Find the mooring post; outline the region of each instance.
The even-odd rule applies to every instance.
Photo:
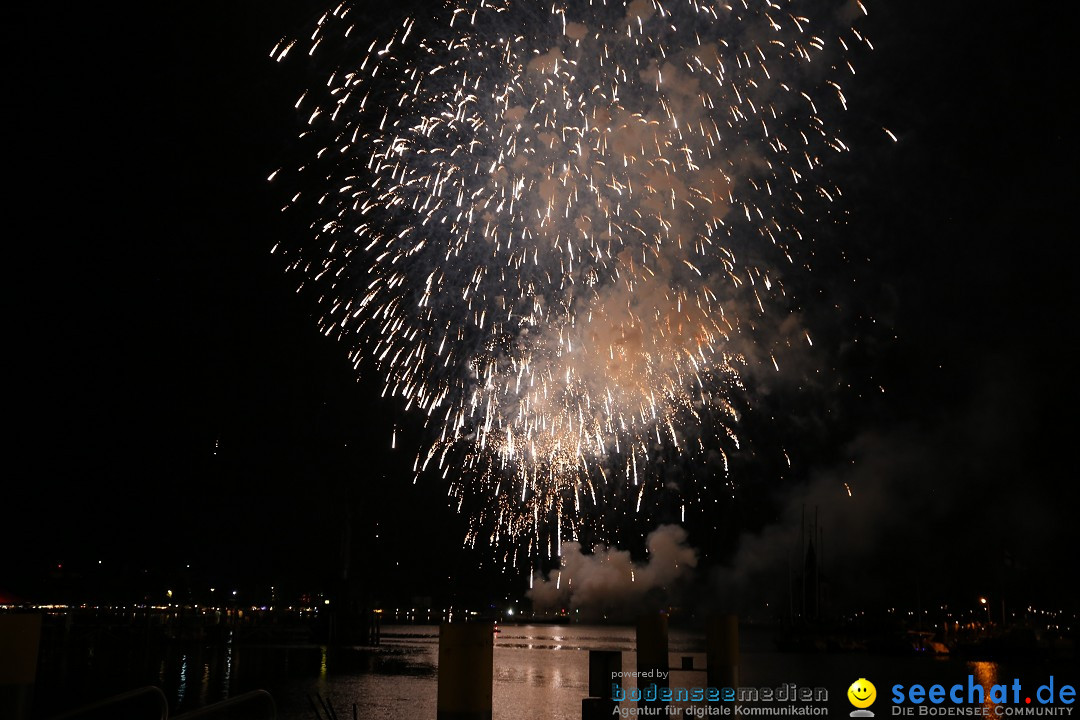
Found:
[[[582,720],[607,720],[612,717],[614,710],[618,704],[614,686],[622,691],[623,681],[620,674],[622,669],[622,651],[589,650],[589,697],[582,699]]]
[[[707,683],[709,687],[720,688],[738,688],[739,645],[738,616],[734,614],[723,614],[710,617],[706,630],[707,660]]]
[[[437,720],[492,720],[493,675],[493,652],[494,624],[490,622],[471,623],[444,623],[440,626],[437,705]]]
[[[11,614],[0,616],[0,717],[21,720],[30,717],[30,707],[36,675],[42,624],[42,614]]]
[[[641,706],[654,707],[665,706],[668,704],[659,700],[661,690],[669,687],[668,628],[668,616],[662,612],[640,616],[636,628],[638,685],[641,690]]]

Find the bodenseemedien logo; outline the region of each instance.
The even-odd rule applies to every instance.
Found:
[[[850,713],[850,717],[874,717],[874,713],[868,709],[874,702],[876,698],[876,688],[871,682],[864,678],[859,678],[848,687],[847,696],[849,701],[856,709]]]

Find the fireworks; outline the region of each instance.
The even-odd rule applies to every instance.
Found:
[[[329,55],[333,69],[296,102],[309,127],[302,137],[312,152],[294,178],[299,192],[291,200],[317,217],[305,242],[278,250],[321,302],[320,328],[347,344],[357,369],[370,361],[385,380],[384,393],[427,415],[434,439],[416,459],[416,473],[436,472],[450,482],[450,495],[472,517],[469,538],[544,553],[603,525],[602,510],[617,500],[645,513],[662,483],[651,469],[662,452],[721,458],[738,445],[737,423],[746,367],[777,361],[764,337],[786,317],[783,273],[804,271],[811,250],[806,218],[841,192],[821,176],[824,157],[848,148],[824,120],[846,108],[841,82],[855,73],[845,53],[866,40],[846,22],[861,13],[861,4],[831,7],[806,1],[727,4],[678,0],[552,4],[484,0],[448,7],[432,20],[408,19],[388,36],[357,48],[358,11],[344,3],[321,17],[308,42],[281,42],[271,54]],[[676,487],[683,509],[702,490]]]

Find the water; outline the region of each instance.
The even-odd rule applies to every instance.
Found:
[[[174,712],[190,709],[256,688],[267,688],[277,700],[280,720],[315,720],[309,699],[319,695],[334,705],[340,718],[351,718],[354,703],[360,717],[387,720],[434,719],[436,714],[438,642],[438,626],[393,626],[385,628],[380,647],[333,652],[321,646],[246,646],[163,648],[156,654],[95,652],[96,658],[68,658],[65,676],[55,666],[43,667],[35,714],[43,715],[140,684],[155,684],[164,688]],[[965,684],[971,673],[979,684],[1011,683],[1016,676],[1030,695],[1053,674],[1056,683],[1080,684],[1076,665],[1050,661],[1007,664],[921,657],[898,657],[863,654],[789,654],[774,651],[770,633],[743,628],[740,685],[772,688],[791,681],[802,687],[827,688],[829,716],[846,718],[851,708],[846,699],[846,688],[862,676],[878,685],[877,717],[886,717],[893,684]],[[578,626],[503,626],[494,643],[494,720],[578,720],[588,688],[588,649],[622,650],[623,671],[635,671],[635,632],[633,628]],[[672,629],[670,639],[671,687],[706,686],[704,671],[678,671],[683,656],[692,656],[695,668],[705,667],[704,640],[700,635]]]
[[[493,698],[496,719],[503,720],[531,720],[537,718],[576,720],[581,717],[581,699],[588,694],[588,649],[623,650],[623,670],[634,670],[634,628],[571,626],[503,626],[495,640]],[[413,626],[384,629],[381,647],[354,656],[339,673],[333,669],[333,662],[321,664],[317,676],[292,678],[274,688],[275,697],[280,697],[280,717],[284,720],[314,719],[305,697],[319,694],[333,704],[340,714],[349,715],[354,702],[363,717],[409,720],[436,717],[437,689],[438,626]],[[673,632],[671,641],[672,651],[700,643],[698,638]]]

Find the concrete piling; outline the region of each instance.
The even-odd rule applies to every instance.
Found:
[[[0,717],[21,720],[30,717],[30,707],[36,675],[42,623],[42,616],[37,614],[0,615]]]
[[[646,700],[646,697],[656,698],[660,689],[669,687],[668,626],[668,617],[663,612],[639,616],[636,630],[637,652],[637,671],[643,674],[638,677],[638,686],[642,692],[641,706],[656,707],[667,704],[656,700]]]
[[[619,674],[622,669],[622,651],[589,650],[589,697],[582,699],[582,720],[606,720],[611,717],[618,703],[613,697],[613,684],[622,687],[623,681]]]
[[[734,614],[723,614],[710,618],[706,630],[707,662],[707,683],[709,687],[724,688],[738,688],[739,645],[738,616]]]
[[[492,720],[493,660],[494,624],[490,622],[463,623],[445,623],[440,626],[437,706],[437,720]]]
[[[617,674],[622,671],[622,651],[589,650],[589,696],[599,698],[612,698],[612,683],[622,683]]]

